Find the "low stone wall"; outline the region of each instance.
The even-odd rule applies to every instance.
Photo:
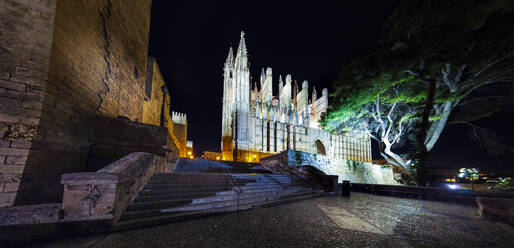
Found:
[[[395,185],[399,184],[394,179],[392,167],[386,167],[378,165],[345,159],[329,157],[317,154],[288,150],[275,155],[264,158],[261,159],[261,165],[266,168],[277,174],[290,172],[290,168],[301,166],[312,166],[328,175],[337,175],[340,183],[344,180],[357,183],[380,184]]]
[[[63,175],[61,183],[65,186],[63,198],[64,220],[69,221],[96,220],[105,219],[112,220],[112,224],[116,224],[120,218],[121,214],[153,175],[159,173],[170,172],[172,169],[172,163],[167,162],[165,157],[143,152],[134,152],[120,159],[108,166],[96,172],[88,173],[72,173]]]

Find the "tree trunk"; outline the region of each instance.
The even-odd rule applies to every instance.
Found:
[[[443,107],[442,116],[440,119],[433,122],[432,123],[430,127],[429,133],[425,139],[424,144],[426,148],[427,151],[430,152],[439,138],[447,123],[452,110],[454,105],[454,102],[445,102]]]
[[[428,181],[427,175],[426,160],[428,156],[429,151],[425,145],[425,141],[428,134],[429,129],[430,125],[429,119],[431,110],[433,109],[434,101],[434,97],[436,86],[436,82],[432,79],[429,84],[427,97],[423,111],[420,125],[418,131],[416,139],[417,147],[417,154],[416,173],[416,177],[418,185],[425,185]]]
[[[410,172],[410,166],[404,161],[402,157],[395,153],[391,151],[391,146],[393,145],[388,142],[383,142],[385,146],[384,153],[396,162],[397,164],[405,169]],[[387,158],[386,159],[387,161]]]

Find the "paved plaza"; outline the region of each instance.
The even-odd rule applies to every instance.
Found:
[[[514,247],[514,228],[507,224],[487,221],[480,219],[476,207],[449,203],[403,198],[380,196],[353,192],[351,198],[344,198],[336,196],[330,196],[278,206],[187,221],[145,228],[46,243],[33,247],[89,247],[94,248],[109,247]]]

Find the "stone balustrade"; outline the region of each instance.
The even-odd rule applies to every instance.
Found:
[[[318,154],[291,150],[287,150],[277,154],[263,158],[261,158],[260,162],[263,167],[277,174],[286,174],[291,173],[292,170],[297,170],[302,167],[311,166],[328,175],[337,175],[340,184],[344,180],[349,180],[350,182],[376,184],[399,185],[394,179],[392,167],[382,166],[360,161],[354,161],[347,159],[326,156]]]
[[[77,173],[63,174],[61,182],[64,186],[63,205],[65,221],[94,220],[105,220],[112,221],[111,224],[116,224],[120,218],[121,214],[153,175],[157,173],[163,173],[172,171],[172,163],[169,163],[165,157],[143,152],[133,152],[106,167],[95,172]]]

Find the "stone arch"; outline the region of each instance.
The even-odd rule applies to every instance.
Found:
[[[314,147],[313,151],[318,154],[323,155],[327,155],[325,146],[323,144],[321,141],[322,140],[316,139],[313,145]]]

